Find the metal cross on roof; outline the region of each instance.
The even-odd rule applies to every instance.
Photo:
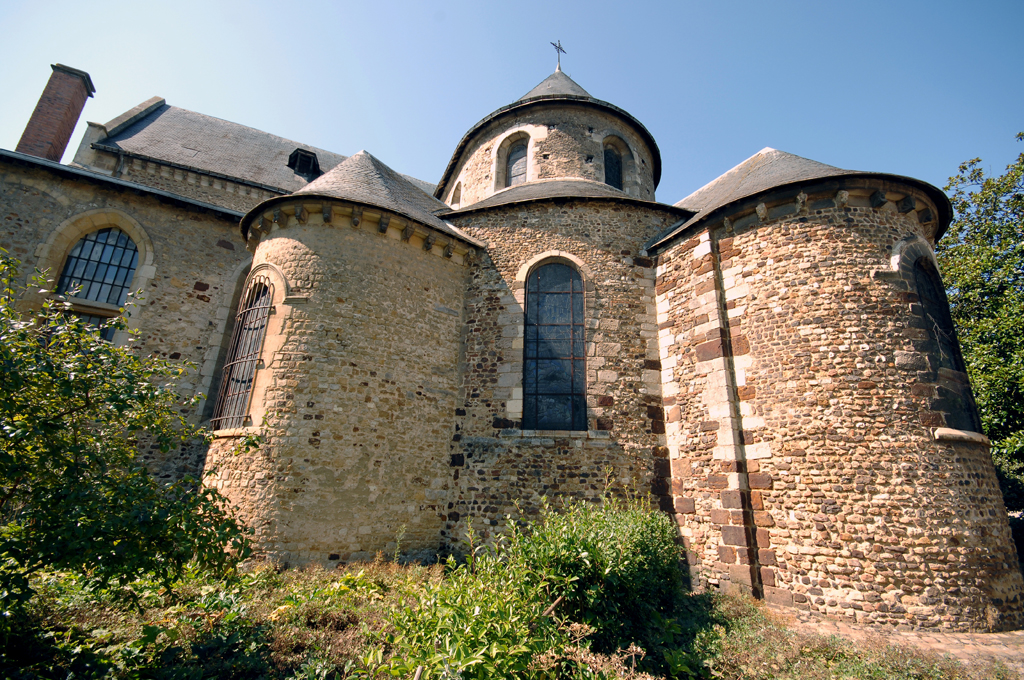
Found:
[[[560,72],[560,54],[567,53],[561,45],[559,41],[549,43],[555,48],[558,61],[557,63],[556,70]]]

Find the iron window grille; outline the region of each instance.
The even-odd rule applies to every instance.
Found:
[[[266,276],[257,276],[251,281],[239,306],[224,368],[218,398],[211,424],[215,430],[243,427],[247,415],[255,376],[261,354],[273,299],[274,289],[272,282]]]
[[[574,268],[561,263],[552,263],[537,268],[527,277],[523,393],[524,397],[523,430],[586,430],[584,293],[582,277]]]

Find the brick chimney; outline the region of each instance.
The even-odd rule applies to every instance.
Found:
[[[95,89],[88,73],[59,64],[51,65],[53,71],[21,138],[15,151],[59,162],[62,157],[88,97],[92,97]]]

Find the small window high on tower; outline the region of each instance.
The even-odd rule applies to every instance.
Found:
[[[311,181],[323,174],[320,168],[316,154],[307,150],[299,148],[294,150],[290,155],[287,166],[295,171],[299,175]]]

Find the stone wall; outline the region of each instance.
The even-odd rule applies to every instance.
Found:
[[[447,505],[445,537],[454,547],[464,534],[469,517],[486,538],[508,513],[536,513],[542,497],[600,498],[608,481],[618,490],[667,494],[668,461],[666,455],[655,320],[653,261],[638,254],[646,241],[678,219],[674,212],[611,202],[570,199],[492,209],[453,218],[467,233],[489,244],[486,253],[471,267],[466,302],[461,396],[455,412],[455,431],[450,443],[452,492]],[[566,262],[580,271],[585,283],[588,432],[522,431],[523,312],[525,278],[532,267],[549,259]]]
[[[630,148],[632,159],[623,158],[623,190],[630,196],[651,201],[655,200],[652,153],[643,140],[625,122],[609,113],[585,107],[560,104],[546,104],[530,107],[496,119],[479,130],[463,151],[442,199],[451,206],[455,186],[461,186],[461,207],[465,208],[504,188],[499,179],[504,176],[503,159],[507,151],[501,144],[510,136],[528,135],[527,181],[552,178],[580,178],[604,182],[604,139],[616,135]]]
[[[247,212],[263,201],[285,193],[191,170],[129,156],[119,158],[116,154],[90,148],[91,135],[96,136],[95,130],[90,130],[82,142],[75,157],[75,164],[100,173],[109,175],[128,181],[241,212]]]
[[[234,456],[240,431],[223,431],[209,453],[207,469],[217,471],[210,483],[221,490],[255,529],[258,545],[267,556],[294,564],[371,558],[376,551],[392,551],[400,535],[402,551],[438,551],[443,508],[450,484],[448,445],[452,438],[453,412],[457,405],[459,345],[463,319],[467,247],[459,244],[449,258],[440,244],[425,250],[429,229],[418,227],[404,239],[405,220],[393,216],[383,235],[378,230],[380,216],[367,208],[354,227],[351,207],[335,206],[331,222],[325,224],[321,204],[284,203],[268,233],[258,234],[253,272],[270,276],[275,286],[274,308],[252,399],[252,431],[266,434],[258,450]],[[309,219],[297,220],[294,211],[307,206]]]
[[[693,565],[707,584],[763,592],[769,602],[877,624],[992,630],[1021,624],[1021,579],[1001,497],[983,436],[946,427],[948,402],[937,393],[966,379],[941,369],[914,288],[898,258],[907,243],[916,243],[917,255],[929,253],[936,211],[924,196],[902,186],[847,180],[740,206],[709,229],[685,236],[659,255],[658,292],[668,436],[677,517]]]
[[[131,290],[143,289],[143,300],[131,309],[130,326],[142,330],[136,345],[141,352],[197,365],[197,370],[188,374],[180,385],[183,395],[210,394],[215,388],[214,377],[238,275],[243,273],[250,259],[234,220],[110,186],[102,181],[75,180],[57,177],[49,170],[2,163],[0,167],[0,246],[21,261],[25,279],[36,268],[46,269],[56,283],[68,252],[83,235],[111,225],[129,233],[140,249],[140,259]],[[201,447],[163,455],[157,450],[145,450],[142,456],[161,478],[171,479],[186,474],[198,474],[202,468],[204,451]],[[43,298],[33,291],[19,303],[26,311],[38,307]],[[200,421],[204,406],[200,405],[189,417]],[[116,313],[116,308],[99,310],[104,314]],[[123,333],[115,341],[128,341]]]

